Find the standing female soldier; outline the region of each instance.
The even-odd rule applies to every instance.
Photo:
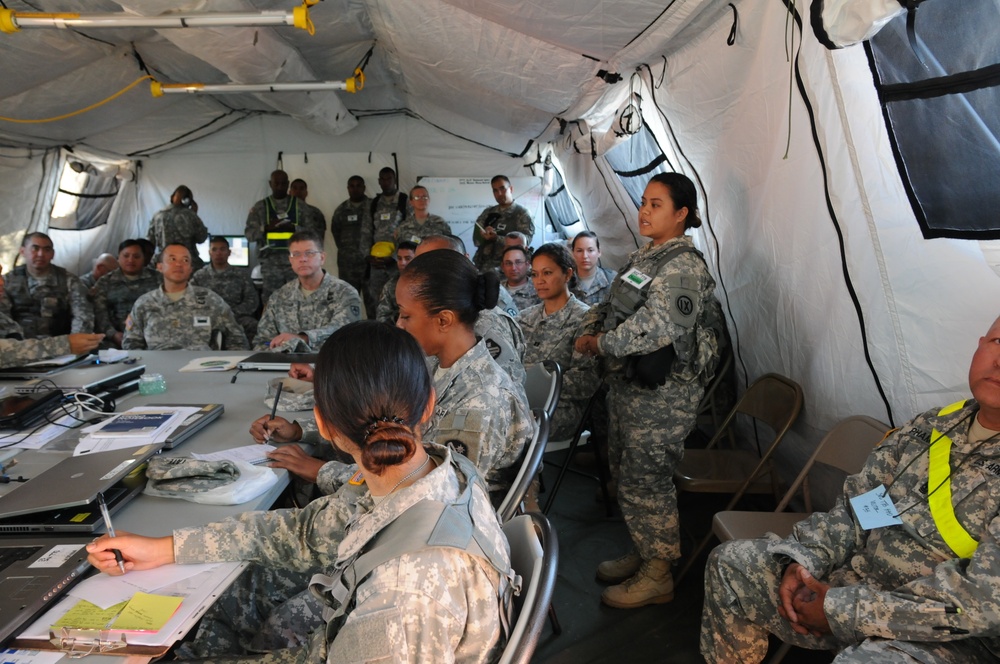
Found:
[[[633,253],[616,277],[607,300],[591,309],[575,347],[582,353],[605,356],[609,388],[608,409],[610,416],[610,464],[618,485],[618,498],[635,550],[619,558],[601,563],[597,578],[616,584],[603,591],[602,602],[620,609],[670,601],[673,597],[672,564],[680,555],[676,490],[671,477],[683,454],[683,442],[695,425],[697,406],[718,362],[720,339],[724,338],[721,309],[713,294],[715,283],[701,257],[684,231],[702,225],[697,215],[697,195],[693,184],[684,174],[668,173],[655,175],[645,189],[639,213],[639,233],[653,241]]]

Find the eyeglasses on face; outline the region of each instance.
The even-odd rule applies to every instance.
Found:
[[[413,200],[418,200],[422,201],[425,200],[429,200],[429,196],[427,195],[415,195],[410,198]]]
[[[308,258],[312,258],[322,252],[315,250],[309,250],[307,251],[298,251],[289,253],[292,259],[298,259],[303,257]]]

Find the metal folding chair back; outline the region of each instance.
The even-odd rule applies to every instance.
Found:
[[[555,585],[558,560],[558,541],[555,531],[546,517],[536,512],[515,517],[502,526],[510,546],[511,562],[514,572],[522,577],[522,587],[519,595],[514,598],[515,614],[509,639],[500,659],[500,664],[528,664],[535,650],[548,613]]]
[[[562,378],[562,370],[558,362],[551,360],[526,366],[526,375],[524,387],[529,406],[533,409],[539,408],[544,410],[551,421],[558,404],[561,390]]]
[[[521,465],[513,482],[497,511],[501,523],[506,523],[517,514],[523,512],[523,502],[533,479],[540,470],[549,433],[549,418],[545,411],[539,408],[533,408],[533,413],[535,421],[535,433],[524,453]]]

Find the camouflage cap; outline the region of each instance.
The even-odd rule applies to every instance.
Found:
[[[180,457],[169,458],[155,457],[149,463],[146,473],[148,480],[146,492],[154,495],[167,496],[179,496],[210,491],[232,483],[239,479],[240,471],[236,464],[229,460],[209,461]]]
[[[278,410],[285,411],[311,411],[314,406],[314,400],[313,383],[289,377],[271,379],[268,383],[268,393],[264,403],[268,409],[273,408],[274,398],[279,384],[283,385],[278,405]]]

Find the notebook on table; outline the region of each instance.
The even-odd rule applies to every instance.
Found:
[[[264,351],[256,353],[237,363],[237,369],[243,371],[251,370],[264,371],[288,371],[293,363],[315,363],[318,356],[316,353],[285,353]]]
[[[116,512],[145,487],[145,462],[162,448],[160,444],[143,446],[66,458],[0,497],[0,534],[57,533],[92,533],[103,529],[104,525],[97,503],[98,494],[103,492],[110,514]]]
[[[78,367],[93,362],[96,356],[89,353],[85,353],[77,356],[69,355],[31,363],[18,367],[0,368],[0,380],[13,379],[35,379],[44,378],[74,367]]]
[[[145,364],[106,364],[89,367],[70,369],[43,379],[33,380],[15,386],[15,391],[22,394],[55,389],[59,389],[65,392],[86,392],[91,394],[119,390],[133,382],[137,389],[138,379],[145,371]]]
[[[184,420],[181,425],[169,434],[163,445],[163,449],[171,449],[184,442],[199,432],[222,415],[224,411],[224,405],[220,404],[167,404],[153,403],[146,406],[150,408],[195,407],[201,409]]]

